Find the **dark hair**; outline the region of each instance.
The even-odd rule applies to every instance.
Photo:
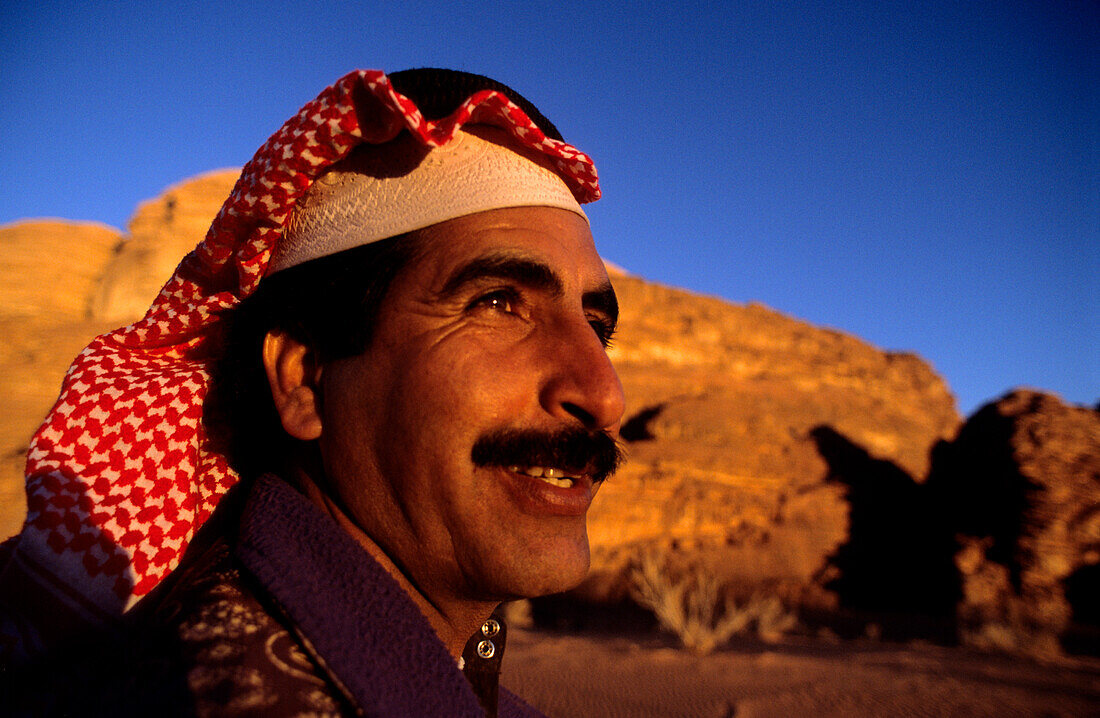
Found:
[[[473,94],[482,90],[496,90],[508,96],[550,138],[562,141],[563,137],[555,126],[526,98],[502,83],[481,75],[460,71],[436,68],[418,68],[393,73],[388,76],[395,90],[413,100],[426,118],[437,119],[448,116]]]
[[[225,453],[234,469],[242,476],[249,477],[278,469],[286,460],[284,449],[291,438],[284,433],[273,400],[262,358],[263,339],[270,331],[280,331],[312,349],[316,360],[323,364],[364,352],[369,345],[380,307],[394,278],[416,254],[417,243],[412,235],[401,235],[313,260],[277,273],[262,280],[257,290],[223,319],[226,323],[224,352],[214,366],[209,397],[204,406],[204,420],[214,448]]]
[[[264,472],[278,470],[286,462],[288,439],[275,408],[262,359],[263,340],[270,331],[281,331],[311,348],[321,364],[362,353],[368,347],[381,304],[394,278],[415,256],[419,248],[414,232],[382,240],[288,268],[262,280],[257,290],[226,316],[224,354],[214,363],[210,392],[204,406],[204,421],[212,448],[225,454],[233,468],[247,479]],[[388,75],[396,90],[413,100],[427,118],[436,119],[449,115],[472,94],[485,89],[500,90],[519,106],[550,138],[562,139],[556,128],[527,100],[503,84],[481,75],[451,70],[424,68],[398,72]]]

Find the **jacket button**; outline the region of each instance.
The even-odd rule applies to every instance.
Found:
[[[495,619],[489,618],[483,625],[481,629],[483,635],[490,638],[496,635],[500,630],[500,624]]]
[[[495,653],[495,647],[491,640],[482,640],[477,647],[477,652],[480,657],[484,659],[491,659]]]

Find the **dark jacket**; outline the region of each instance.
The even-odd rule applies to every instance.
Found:
[[[496,680],[503,651],[504,629],[493,626],[491,639],[479,634],[470,641],[465,675],[421,613],[397,582],[331,519],[282,480],[263,476],[251,489],[236,538],[218,537],[191,554],[174,575],[131,612],[122,631],[111,631],[22,672],[25,679],[21,712],[81,715],[187,715],[244,716],[322,715],[411,716],[485,716],[480,699],[491,705],[497,694]],[[499,716],[542,715],[504,689],[499,692]],[[491,658],[478,657],[476,646],[486,639],[494,643]]]

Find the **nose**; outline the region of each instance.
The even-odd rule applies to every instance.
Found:
[[[621,383],[603,345],[587,321],[581,320],[563,328],[550,350],[552,367],[541,390],[540,401],[546,411],[557,418],[569,421],[578,421],[588,430],[616,430],[625,410],[625,402]]]

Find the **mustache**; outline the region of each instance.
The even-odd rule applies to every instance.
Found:
[[[596,484],[610,477],[621,465],[625,455],[618,444],[606,431],[589,431],[579,428],[569,428],[556,431],[505,429],[496,430],[482,436],[474,444],[471,454],[472,462],[479,467],[538,466],[557,467],[572,472],[588,474]]]

